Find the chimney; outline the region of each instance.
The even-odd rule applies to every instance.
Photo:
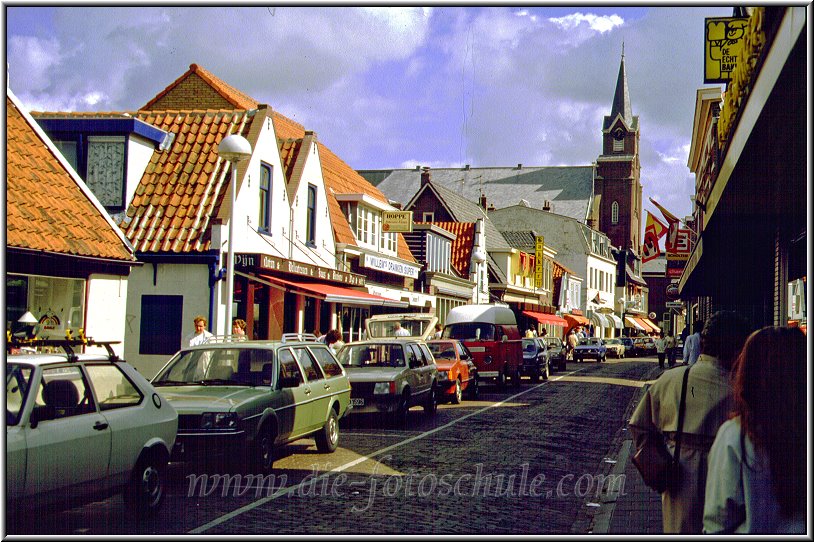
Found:
[[[494,210],[496,210],[496,208],[494,204],[492,203],[490,203],[488,207],[488,209],[489,211]]]
[[[543,205],[542,210],[547,211],[551,211],[551,204],[550,200],[544,200],[544,204]]]
[[[487,199],[485,194],[481,192],[480,198],[479,201],[480,206],[484,211],[487,210]]]
[[[468,171],[470,168],[470,164],[466,164],[463,169]]]
[[[427,184],[431,181],[431,177],[430,168],[426,166],[422,168],[421,173],[421,180],[420,184],[422,187]]]
[[[518,170],[522,169],[522,163],[518,163],[517,168]]]

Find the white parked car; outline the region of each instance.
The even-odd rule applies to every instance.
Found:
[[[39,341],[40,346],[62,346],[66,353],[6,355],[6,484],[8,513],[12,522],[24,508],[35,507],[39,511],[63,508],[122,492],[129,509],[144,514],[154,513],[163,501],[165,468],[176,437],[178,417],[174,408],[158,394],[151,384],[129,364],[116,358],[108,343],[108,354],[74,354],[71,347],[81,343],[77,341]]]

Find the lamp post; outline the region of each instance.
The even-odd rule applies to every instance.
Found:
[[[227,284],[226,317],[224,331],[225,336],[231,334],[234,282],[234,239],[233,235],[234,225],[234,208],[236,196],[237,166],[239,162],[251,156],[252,151],[250,143],[243,137],[237,134],[231,134],[223,139],[218,146],[218,153],[219,157],[231,163],[230,200],[228,235]]]

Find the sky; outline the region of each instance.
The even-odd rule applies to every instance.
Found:
[[[125,111],[139,108],[196,63],[245,93],[316,132],[319,140],[355,169],[462,167],[590,165],[601,153],[602,118],[610,113],[623,48],[632,111],[639,116],[641,172],[645,209],[662,216],[648,200],[651,196],[679,218],[690,215],[695,178],[687,166],[697,88],[715,86],[703,83],[703,18],[732,16],[732,7],[579,6],[545,7],[528,5],[400,7],[210,6],[156,5],[152,7],[102,6],[5,5],[6,58],[10,88],[30,111]]]

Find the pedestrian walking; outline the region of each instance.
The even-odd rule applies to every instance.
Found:
[[[664,369],[666,352],[666,341],[663,330],[654,340],[659,366],[660,368]]]
[[[432,338],[435,339],[441,339],[442,337],[443,328],[440,323],[436,323],[434,328],[434,332]]]
[[[734,416],[720,427],[710,452],[704,511],[704,532],[715,534],[746,533],[777,534],[806,534],[806,461],[807,457],[806,420],[807,404],[806,339],[800,328],[766,327],[752,334],[747,340],[734,368]]]
[[[398,337],[405,336],[409,336],[410,332],[406,329],[401,326],[400,322],[395,322],[394,327],[394,336]]]
[[[688,336],[684,343],[683,350],[683,360],[686,365],[693,365],[697,360],[700,354],[701,332],[704,326],[704,320],[696,320],[693,324],[693,334]]]
[[[242,336],[246,336],[246,331],[247,323],[242,319],[237,318],[233,320],[232,333],[233,335]]]
[[[669,368],[675,366],[676,360],[676,339],[672,333],[673,332],[668,332],[666,338],[666,342],[665,347],[667,355],[667,362]]]
[[[339,349],[345,344],[341,342],[341,335],[339,331],[335,329],[331,329],[326,333],[324,337],[324,341],[327,345],[330,351],[335,355],[336,355]]]
[[[214,335],[205,329],[208,322],[204,316],[199,315],[193,318],[194,327],[194,331],[188,334],[184,339],[184,344],[191,346],[202,344]]]
[[[721,311],[713,315],[706,323],[701,334],[701,353],[696,364],[681,370],[667,370],[648,388],[628,424],[638,450],[648,438],[664,438],[670,453],[674,454],[678,424],[678,413],[684,372],[689,370],[679,460],[681,478],[672,482],[662,494],[662,517],[664,533],[700,534],[702,530],[708,453],[718,429],[726,420],[734,405],[730,377],[731,368],[748,334],[747,324],[743,318],[731,311]]]
[[[566,359],[573,360],[574,350],[578,342],[577,336],[574,330],[575,329],[571,329],[567,337],[566,342]]]

